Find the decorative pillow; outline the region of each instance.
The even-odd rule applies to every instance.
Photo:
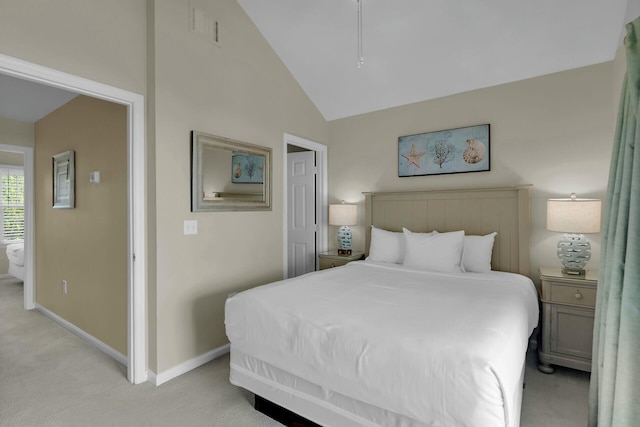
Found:
[[[405,238],[403,232],[393,232],[377,228],[372,225],[371,232],[371,238],[368,260],[373,261],[401,264],[403,261],[405,253]]]
[[[431,271],[448,272],[462,272],[461,265],[462,253],[464,242],[464,231],[460,231],[444,233],[412,233],[407,230],[404,233],[406,244],[406,250],[403,264],[408,267]]]
[[[463,261],[463,267],[465,272],[487,272],[491,271],[491,260],[495,237],[498,233],[494,232],[484,236],[464,236]]]

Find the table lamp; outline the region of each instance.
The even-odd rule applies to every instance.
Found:
[[[349,226],[357,224],[357,205],[347,204],[344,201],[340,204],[331,204],[329,207],[329,224],[340,226],[338,233],[338,255],[350,255],[352,252],[351,248],[352,236],[351,230]]]
[[[563,273],[570,275],[585,275],[585,267],[591,256],[591,245],[583,233],[600,233],[601,209],[601,201],[597,199],[579,199],[574,192],[568,199],[547,199],[547,230],[565,233],[558,243],[557,248],[557,255],[563,267]]]

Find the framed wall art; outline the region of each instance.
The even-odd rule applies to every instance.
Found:
[[[249,183],[262,184],[264,180],[265,157],[260,155],[250,154],[252,153],[233,152],[232,157],[232,183]]]
[[[398,177],[404,177],[458,173],[490,171],[490,124],[472,126],[398,137]]]
[[[70,150],[53,156],[53,208],[62,209],[66,208],[70,209],[75,207],[75,168],[74,151]]]

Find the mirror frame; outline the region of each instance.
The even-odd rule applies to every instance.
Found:
[[[200,132],[191,131],[191,212],[229,211],[240,211],[271,210],[272,148],[260,146]],[[205,147],[209,147],[261,156],[265,156],[265,162],[262,199],[258,200],[235,198],[209,199],[205,200],[203,196],[202,151]],[[229,165],[229,173],[231,173],[231,165]]]

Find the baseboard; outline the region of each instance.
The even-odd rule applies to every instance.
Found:
[[[0,274],[0,280],[10,278],[14,278],[14,276],[10,274]]]
[[[69,322],[53,312],[42,306],[36,303],[35,309],[44,315],[84,340],[126,367],[128,364],[127,356],[123,354],[89,334],[75,325]]]
[[[148,381],[158,386],[211,361],[230,352],[230,344],[228,343],[224,345],[214,349],[208,352],[195,357],[158,374],[148,370]]]

